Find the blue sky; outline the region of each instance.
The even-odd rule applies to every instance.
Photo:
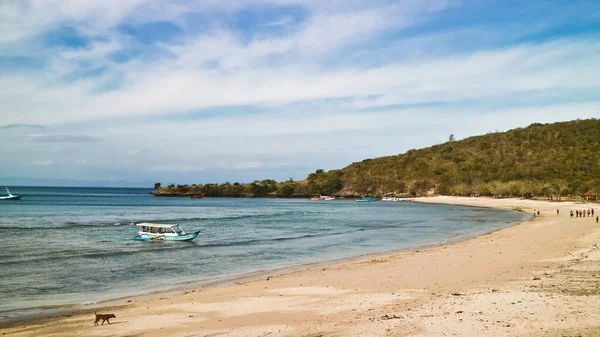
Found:
[[[0,165],[3,177],[97,181],[199,183],[266,179],[302,179],[313,170],[340,168],[365,158],[396,154],[446,141],[450,133],[459,138],[541,123],[600,116],[600,1],[453,1],[449,0],[367,1],[270,0],[260,1],[65,0],[27,1],[0,1]]]

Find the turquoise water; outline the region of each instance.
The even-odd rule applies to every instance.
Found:
[[[155,198],[145,189],[12,187],[11,192],[24,195],[22,201],[0,202],[0,235],[3,239],[0,254],[0,321],[61,305],[95,302],[121,296],[172,288],[188,282],[213,281],[257,271],[358,256],[365,254],[405,249],[449,242],[498,229],[522,220],[524,216],[518,212],[468,207],[390,202],[355,203],[351,200],[315,201],[296,199],[245,199],[213,198],[201,199]],[[137,222],[178,223],[187,231],[201,230],[200,237],[193,242],[142,242],[133,240]]]

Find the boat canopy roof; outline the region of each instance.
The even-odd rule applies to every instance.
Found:
[[[175,224],[165,224],[147,223],[139,223],[135,225],[138,226],[144,226],[160,228],[169,228],[176,227],[179,225]]]

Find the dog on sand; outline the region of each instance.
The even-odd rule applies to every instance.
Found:
[[[109,320],[109,319],[114,318],[116,318],[117,317],[113,314],[98,314],[95,310],[95,318],[94,325],[97,326],[99,321],[102,320],[102,323],[99,325],[103,325],[105,321],[109,323],[107,324],[111,324]]]

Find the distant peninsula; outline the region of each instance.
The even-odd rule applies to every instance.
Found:
[[[340,197],[373,196],[390,196],[407,197],[439,194],[463,196],[472,195],[518,197],[535,195],[552,199],[570,195],[578,196],[591,191],[600,191],[600,119],[590,119],[548,124],[533,124],[525,128],[471,137],[456,142],[451,135],[448,142],[419,150],[411,150],[403,154],[364,160],[350,165],[342,169],[326,171],[321,169],[309,174],[305,180],[299,181],[290,180],[281,182],[269,179],[247,183],[200,184],[163,186],[156,182],[153,194],[157,196],[196,197],[305,197],[315,195],[331,195]]]

